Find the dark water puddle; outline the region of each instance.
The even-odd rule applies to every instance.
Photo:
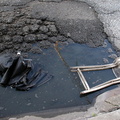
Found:
[[[43,50],[43,54],[34,54],[30,53],[28,58],[32,58],[34,63],[37,65],[40,64],[40,66],[54,76],[52,80],[45,84],[39,87],[34,88],[29,91],[24,92],[20,91],[14,91],[16,90],[9,87],[6,88],[0,87],[0,117],[5,117],[7,116],[20,114],[24,113],[33,112],[51,109],[62,108],[77,106],[86,105],[90,104],[95,97],[101,93],[102,93],[107,90],[109,90],[117,86],[112,86],[110,87],[91,94],[85,95],[87,96],[80,97],[80,92],[84,89],[77,74],[75,73],[70,72],[68,65],[69,66],[83,65],[87,65],[106,64],[103,62],[103,58],[107,58],[108,59],[110,63],[114,60],[108,57],[111,53],[112,54],[116,52],[114,51],[110,53],[108,52],[108,48],[111,48],[111,45],[106,41],[107,42],[107,46],[105,47],[91,48],[85,45],[76,44],[64,45],[60,45],[59,47],[60,53],[64,59],[64,61],[63,61],[55,50],[54,48],[47,49]],[[111,70],[104,70],[106,71],[90,72],[86,72],[84,73],[91,87],[97,84],[101,83],[110,79],[115,78]]]

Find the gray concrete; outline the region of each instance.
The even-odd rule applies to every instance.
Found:
[[[100,119],[105,120],[120,120],[120,110],[118,110],[108,113],[99,115],[95,117],[90,118],[87,120],[102,120]]]
[[[104,30],[108,36],[110,41],[111,43],[112,41],[113,46],[114,46],[118,49],[120,49],[120,33],[119,35],[120,27],[120,1],[118,0],[106,0],[108,1],[100,0],[76,0],[79,1],[83,1],[87,3],[93,7],[98,14],[98,18],[100,19],[104,26]]]
[[[120,95],[119,94],[120,88],[118,88],[113,90],[112,90],[108,92],[106,92],[98,96],[96,99],[94,107],[98,110],[96,111],[103,112],[109,112],[120,108]]]

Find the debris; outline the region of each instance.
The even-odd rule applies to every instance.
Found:
[[[116,54],[112,54],[108,56],[109,58],[116,59],[117,57],[117,55]]]
[[[102,65],[85,66],[78,66],[72,67],[70,68],[72,72],[77,72],[85,89],[85,90],[80,93],[81,94],[85,94],[100,90],[101,89],[105,88],[112,85],[120,83],[120,77],[119,77],[114,69],[117,68],[119,68],[120,64],[120,57],[116,58],[114,62],[110,64]],[[113,69],[113,72],[117,78],[113,79],[98,85],[91,88],[89,86],[82,72],[87,71],[95,71],[100,70],[104,70],[107,69]]]
[[[34,67],[34,64],[32,64],[32,59],[24,59],[20,52],[18,52],[17,55],[9,54],[5,54],[1,56],[0,57],[0,72],[2,76],[1,81],[0,79],[0,84],[3,86],[10,86],[17,89],[17,90],[21,90],[23,91],[28,90],[34,87],[35,86],[39,86],[45,83],[50,80],[53,76],[48,74],[48,73],[43,70],[38,66],[38,68]]]
[[[109,63],[109,62],[107,58],[103,58],[103,62],[105,63]]]
[[[27,106],[29,106],[33,103],[27,103]]]
[[[35,95],[36,98],[39,98],[37,92]]]
[[[110,48],[108,48],[108,52],[111,53],[113,53],[113,50]]]

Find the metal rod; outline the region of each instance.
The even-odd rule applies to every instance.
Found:
[[[80,94],[85,94],[89,93],[100,90],[101,89],[108,87],[112,85],[120,83],[120,78],[116,78],[116,79],[111,80],[107,82],[94,87],[89,89],[89,90],[82,91]]]
[[[102,65],[88,66],[80,66],[72,67],[70,68],[72,72],[76,72],[78,68],[82,71],[89,71],[100,70],[109,69],[117,66],[115,65],[117,64],[111,63],[113,64]]]
[[[86,90],[89,90],[90,88],[87,82],[80,69],[77,69],[78,74]]]

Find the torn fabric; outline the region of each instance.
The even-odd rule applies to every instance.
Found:
[[[38,67],[39,68],[35,68],[33,64],[32,65],[32,60],[30,59],[25,59],[20,55],[15,55],[17,56],[10,54],[12,55],[8,54],[6,54],[1,56],[0,57],[0,73],[2,77],[0,81],[0,84],[3,86],[13,86],[11,87],[18,89],[16,90],[20,90],[25,91],[30,89],[36,86],[39,86],[45,83],[50,80],[53,76],[49,74],[45,71]],[[31,74],[32,73],[34,74]]]

